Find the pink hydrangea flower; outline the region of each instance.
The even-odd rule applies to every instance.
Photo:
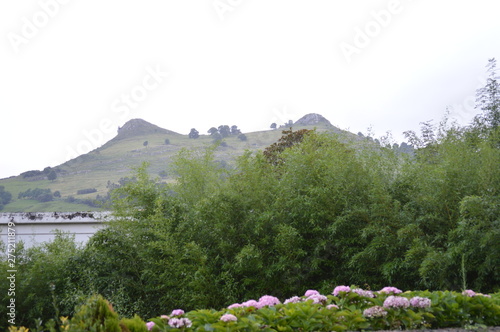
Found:
[[[168,321],[168,325],[174,328],[191,327],[192,323],[188,318],[172,318]]]
[[[328,304],[326,308],[329,309],[339,309],[339,308],[338,306],[334,304],[330,304],[329,306]]]
[[[342,285],[340,286],[335,287],[334,292],[333,290],[333,295],[336,296],[338,296],[340,292],[350,292],[350,288],[351,287]]]
[[[392,293],[395,294],[399,294],[403,292],[399,289],[395,287],[392,287],[388,286],[390,287],[385,287],[378,292],[380,293],[384,293],[388,294]]]
[[[317,304],[318,303],[323,303],[327,301],[327,297],[323,295],[319,294],[315,294],[310,296],[305,300],[313,300],[313,303]]]
[[[185,313],[184,310],[180,309],[176,309],[172,311],[171,316],[180,316],[184,314]]]
[[[319,295],[320,293],[318,291],[314,290],[308,290],[306,291],[304,296],[307,297],[309,297],[313,295]]]
[[[372,291],[368,290],[364,290],[359,288],[351,290],[351,291],[361,296],[370,298],[374,298],[375,296],[375,295]]]
[[[427,298],[419,297],[418,296],[410,299],[410,305],[417,308],[427,308],[431,306],[431,300]]]
[[[295,296],[293,297],[288,299],[284,301],[284,304],[293,303],[297,303],[302,301],[302,298],[297,296]]]
[[[146,328],[147,326],[148,331],[151,331],[155,325],[155,323],[151,321],[150,321],[146,323]]]
[[[252,306],[257,308],[258,306],[258,302],[255,300],[252,299],[242,303],[241,306],[246,307],[252,307]]]
[[[267,295],[263,295],[259,300],[256,308],[260,309],[261,308],[265,306],[273,306],[281,303],[279,299],[273,296]]]
[[[237,317],[231,314],[226,314],[222,316],[221,316],[220,320],[225,322],[236,321],[237,321]]]
[[[228,309],[238,308],[239,307],[243,307],[243,305],[238,303],[233,303],[235,304],[230,304],[232,305],[228,306]]]
[[[390,295],[392,296],[387,297],[382,305],[386,308],[408,308],[410,304],[409,300],[408,299],[404,297],[396,296]]]
[[[368,308],[363,311],[363,316],[367,317],[368,318],[378,317],[382,317],[387,315],[387,311],[382,307],[380,306],[375,306]]]
[[[476,293],[472,290],[465,290],[461,293],[464,295],[469,296],[467,297],[472,297],[476,296]]]
[[[166,315],[161,315],[160,318],[162,319],[166,319],[166,320],[170,319],[170,317]]]

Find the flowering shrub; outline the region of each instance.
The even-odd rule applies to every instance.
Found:
[[[365,290],[358,288],[354,289],[351,290],[351,291],[363,297],[374,298],[375,296],[375,295],[372,291],[368,290]]]
[[[255,307],[259,309],[265,306],[273,306],[281,303],[279,299],[275,297],[267,295],[265,295],[261,297]]]
[[[378,292],[380,293],[384,293],[388,294],[392,293],[395,294],[399,294],[403,292],[399,289],[398,288],[389,286],[390,287],[385,287]]]
[[[146,323],[146,326],[149,331],[151,331],[156,324],[154,322],[150,321]]]
[[[340,292],[350,292],[350,287],[348,286],[338,286],[334,288],[333,294],[334,296],[338,296]]]
[[[412,307],[421,308],[427,308],[431,306],[431,301],[430,299],[417,296],[412,298],[411,298],[409,302]]]
[[[346,286],[337,286],[332,293],[339,296],[323,295],[318,292],[309,291],[303,296],[294,296],[281,303],[278,298],[268,295],[262,296],[259,301],[249,300],[240,304],[236,303],[220,311],[212,310],[196,310],[185,313],[182,309],[174,309],[169,316],[165,315],[150,319],[146,322],[136,315],[133,319],[123,319],[119,321],[111,306],[101,298],[99,304],[94,299],[80,309],[72,319],[62,318],[60,329],[66,331],[87,330],[92,327],[97,331],[111,330],[110,328],[134,331],[146,330],[155,332],[170,331],[290,331],[294,330],[309,331],[381,330],[395,329],[400,330],[457,327],[477,328],[500,325],[500,292],[489,297],[474,292],[474,296],[469,292],[464,294],[455,292],[407,292],[394,295],[395,291],[379,292],[372,297],[369,292]],[[107,318],[104,322],[90,318],[103,310],[107,311]],[[11,331],[22,331],[13,327]]]
[[[192,326],[192,322],[187,318],[172,318],[168,321],[168,325],[175,328],[179,328],[188,327],[188,328]]]
[[[308,300],[312,300],[314,304],[315,303],[326,303],[327,299],[328,300],[326,296],[319,294],[315,294],[306,298],[306,302]]]
[[[313,295],[320,295],[320,293],[318,291],[314,290],[307,290],[304,295],[305,297],[309,297]]]
[[[293,303],[297,303],[302,301],[303,300],[302,298],[297,296],[293,296],[293,297],[288,299],[284,301],[284,304]]]
[[[462,293],[462,294],[467,296],[472,297],[476,296],[476,293],[474,291],[470,290],[464,290]]]
[[[237,321],[237,317],[231,314],[227,314],[223,315],[220,319],[222,321],[226,322],[233,321]]]
[[[410,302],[407,298],[398,296],[394,296],[390,295],[392,296],[387,297],[383,304],[384,308],[408,308],[410,304]]]
[[[363,311],[363,316],[369,318],[378,317],[382,317],[387,315],[387,311],[383,308],[385,307],[377,306],[373,306]]]
[[[172,311],[171,316],[180,316],[185,314],[184,310],[180,309],[176,309]]]

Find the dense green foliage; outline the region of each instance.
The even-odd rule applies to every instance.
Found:
[[[146,317],[161,313],[167,308],[220,308],[232,303],[266,294],[286,298],[305,288],[327,291],[337,284],[368,285],[375,290],[389,284],[403,289],[458,290],[466,287],[483,292],[499,291],[500,281],[500,197],[500,151],[495,144],[499,129],[491,130],[486,138],[473,128],[448,127],[443,122],[435,131],[433,140],[427,142],[410,157],[391,148],[382,148],[366,140],[348,141],[340,136],[307,132],[296,142],[282,149],[271,148],[262,153],[248,153],[240,157],[234,169],[223,168],[213,157],[215,146],[202,153],[183,150],[175,161],[176,183],[166,184],[150,179],[145,166],[136,170],[135,178],[113,191],[115,220],[94,235],[83,249],[73,248],[62,236],[57,242],[22,254],[18,269],[29,275],[19,286],[19,292],[26,292],[25,303],[19,303],[19,309],[26,314],[23,324],[30,324],[34,318],[55,316],[49,285],[55,284],[55,298],[62,311],[69,315],[80,295],[99,293],[111,301],[118,313],[131,317],[135,314]],[[296,133],[286,132],[282,142],[292,139]]]

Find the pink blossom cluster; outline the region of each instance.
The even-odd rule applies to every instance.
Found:
[[[378,317],[382,317],[387,315],[387,311],[382,307],[380,306],[375,306],[368,308],[363,311],[363,316],[367,317],[368,318]]]
[[[221,316],[220,320],[225,322],[236,321],[237,321],[237,317],[231,314],[223,314],[225,315]]]
[[[479,293],[477,293],[472,290],[465,290],[461,293],[464,295],[469,297],[480,296],[491,297],[491,295]]]
[[[310,300],[312,300],[314,304],[323,303],[325,303],[327,301],[327,297],[323,295],[319,294],[315,294],[306,298],[305,301]]]
[[[184,310],[180,309],[176,309],[172,311],[171,316],[180,316],[184,314],[185,313]]]
[[[330,304],[329,306],[328,304],[326,308],[329,309],[339,309],[339,308],[338,306],[334,304]]]
[[[168,321],[168,325],[174,328],[191,327],[192,323],[188,318],[172,318]]]
[[[333,290],[333,295],[336,296],[338,296],[340,292],[350,292],[350,288],[351,287],[342,285],[340,286],[335,287],[334,292]]]
[[[260,309],[261,308],[265,306],[273,306],[281,303],[279,299],[273,296],[267,295],[263,295],[259,300],[256,308]]]
[[[148,331],[151,331],[156,324],[154,322],[150,321],[146,323],[146,328],[147,326]]]
[[[281,303],[279,299],[275,297],[267,295],[263,295],[258,301],[252,299],[242,303],[241,304],[237,303],[231,304],[227,309],[231,309],[239,307],[254,307],[258,309],[259,309],[265,306],[273,306]]]
[[[363,297],[374,298],[375,296],[375,295],[372,291],[368,290],[364,290],[359,288],[355,289],[352,289],[351,291]]]
[[[293,297],[288,299],[284,301],[284,304],[293,303],[297,303],[302,301],[303,300],[302,298],[297,296],[293,296]]]
[[[421,308],[427,308],[431,306],[431,300],[427,298],[419,297],[418,296],[410,299],[410,304],[412,307]]]
[[[313,295],[320,295],[320,293],[316,290],[307,290],[304,295],[305,297],[309,297]]]
[[[380,293],[384,293],[388,294],[392,293],[395,294],[399,294],[403,292],[399,289],[395,287],[392,287],[388,286],[390,287],[385,287],[378,292]]]
[[[390,295],[392,296],[387,297],[382,305],[386,308],[408,308],[410,304],[409,300],[408,299],[404,297],[396,296]]]

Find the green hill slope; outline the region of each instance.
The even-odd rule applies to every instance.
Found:
[[[213,144],[214,140],[210,135],[201,135],[196,139],[164,129],[140,119],[133,119],[120,128],[117,136],[99,148],[51,169],[56,171],[57,178],[51,181],[47,179],[47,172],[25,172],[18,176],[0,180],[0,186],[4,186],[6,191],[12,193],[12,201],[3,208],[2,212],[63,212],[99,210],[97,205],[92,206],[84,203],[94,202],[98,195],[102,197],[106,196],[110,188],[131,175],[132,168],[140,166],[144,161],[150,164],[149,171],[153,177],[161,177],[162,181],[173,181],[174,176],[170,171],[170,163],[181,149],[203,150]],[[281,129],[244,133],[247,139],[243,141],[234,135],[222,139],[224,143],[216,149],[216,159],[225,164],[230,164],[236,157],[241,155],[247,150],[262,150],[278,140],[281,136]],[[329,121],[317,114],[308,114],[296,122],[293,127],[294,130],[315,128],[319,131],[327,131],[340,132],[338,128],[332,126]],[[43,202],[28,198],[18,199],[18,194],[34,188],[45,189],[50,189],[52,194],[59,191],[60,197],[56,197],[51,201]],[[85,190],[93,192],[85,194]]]

